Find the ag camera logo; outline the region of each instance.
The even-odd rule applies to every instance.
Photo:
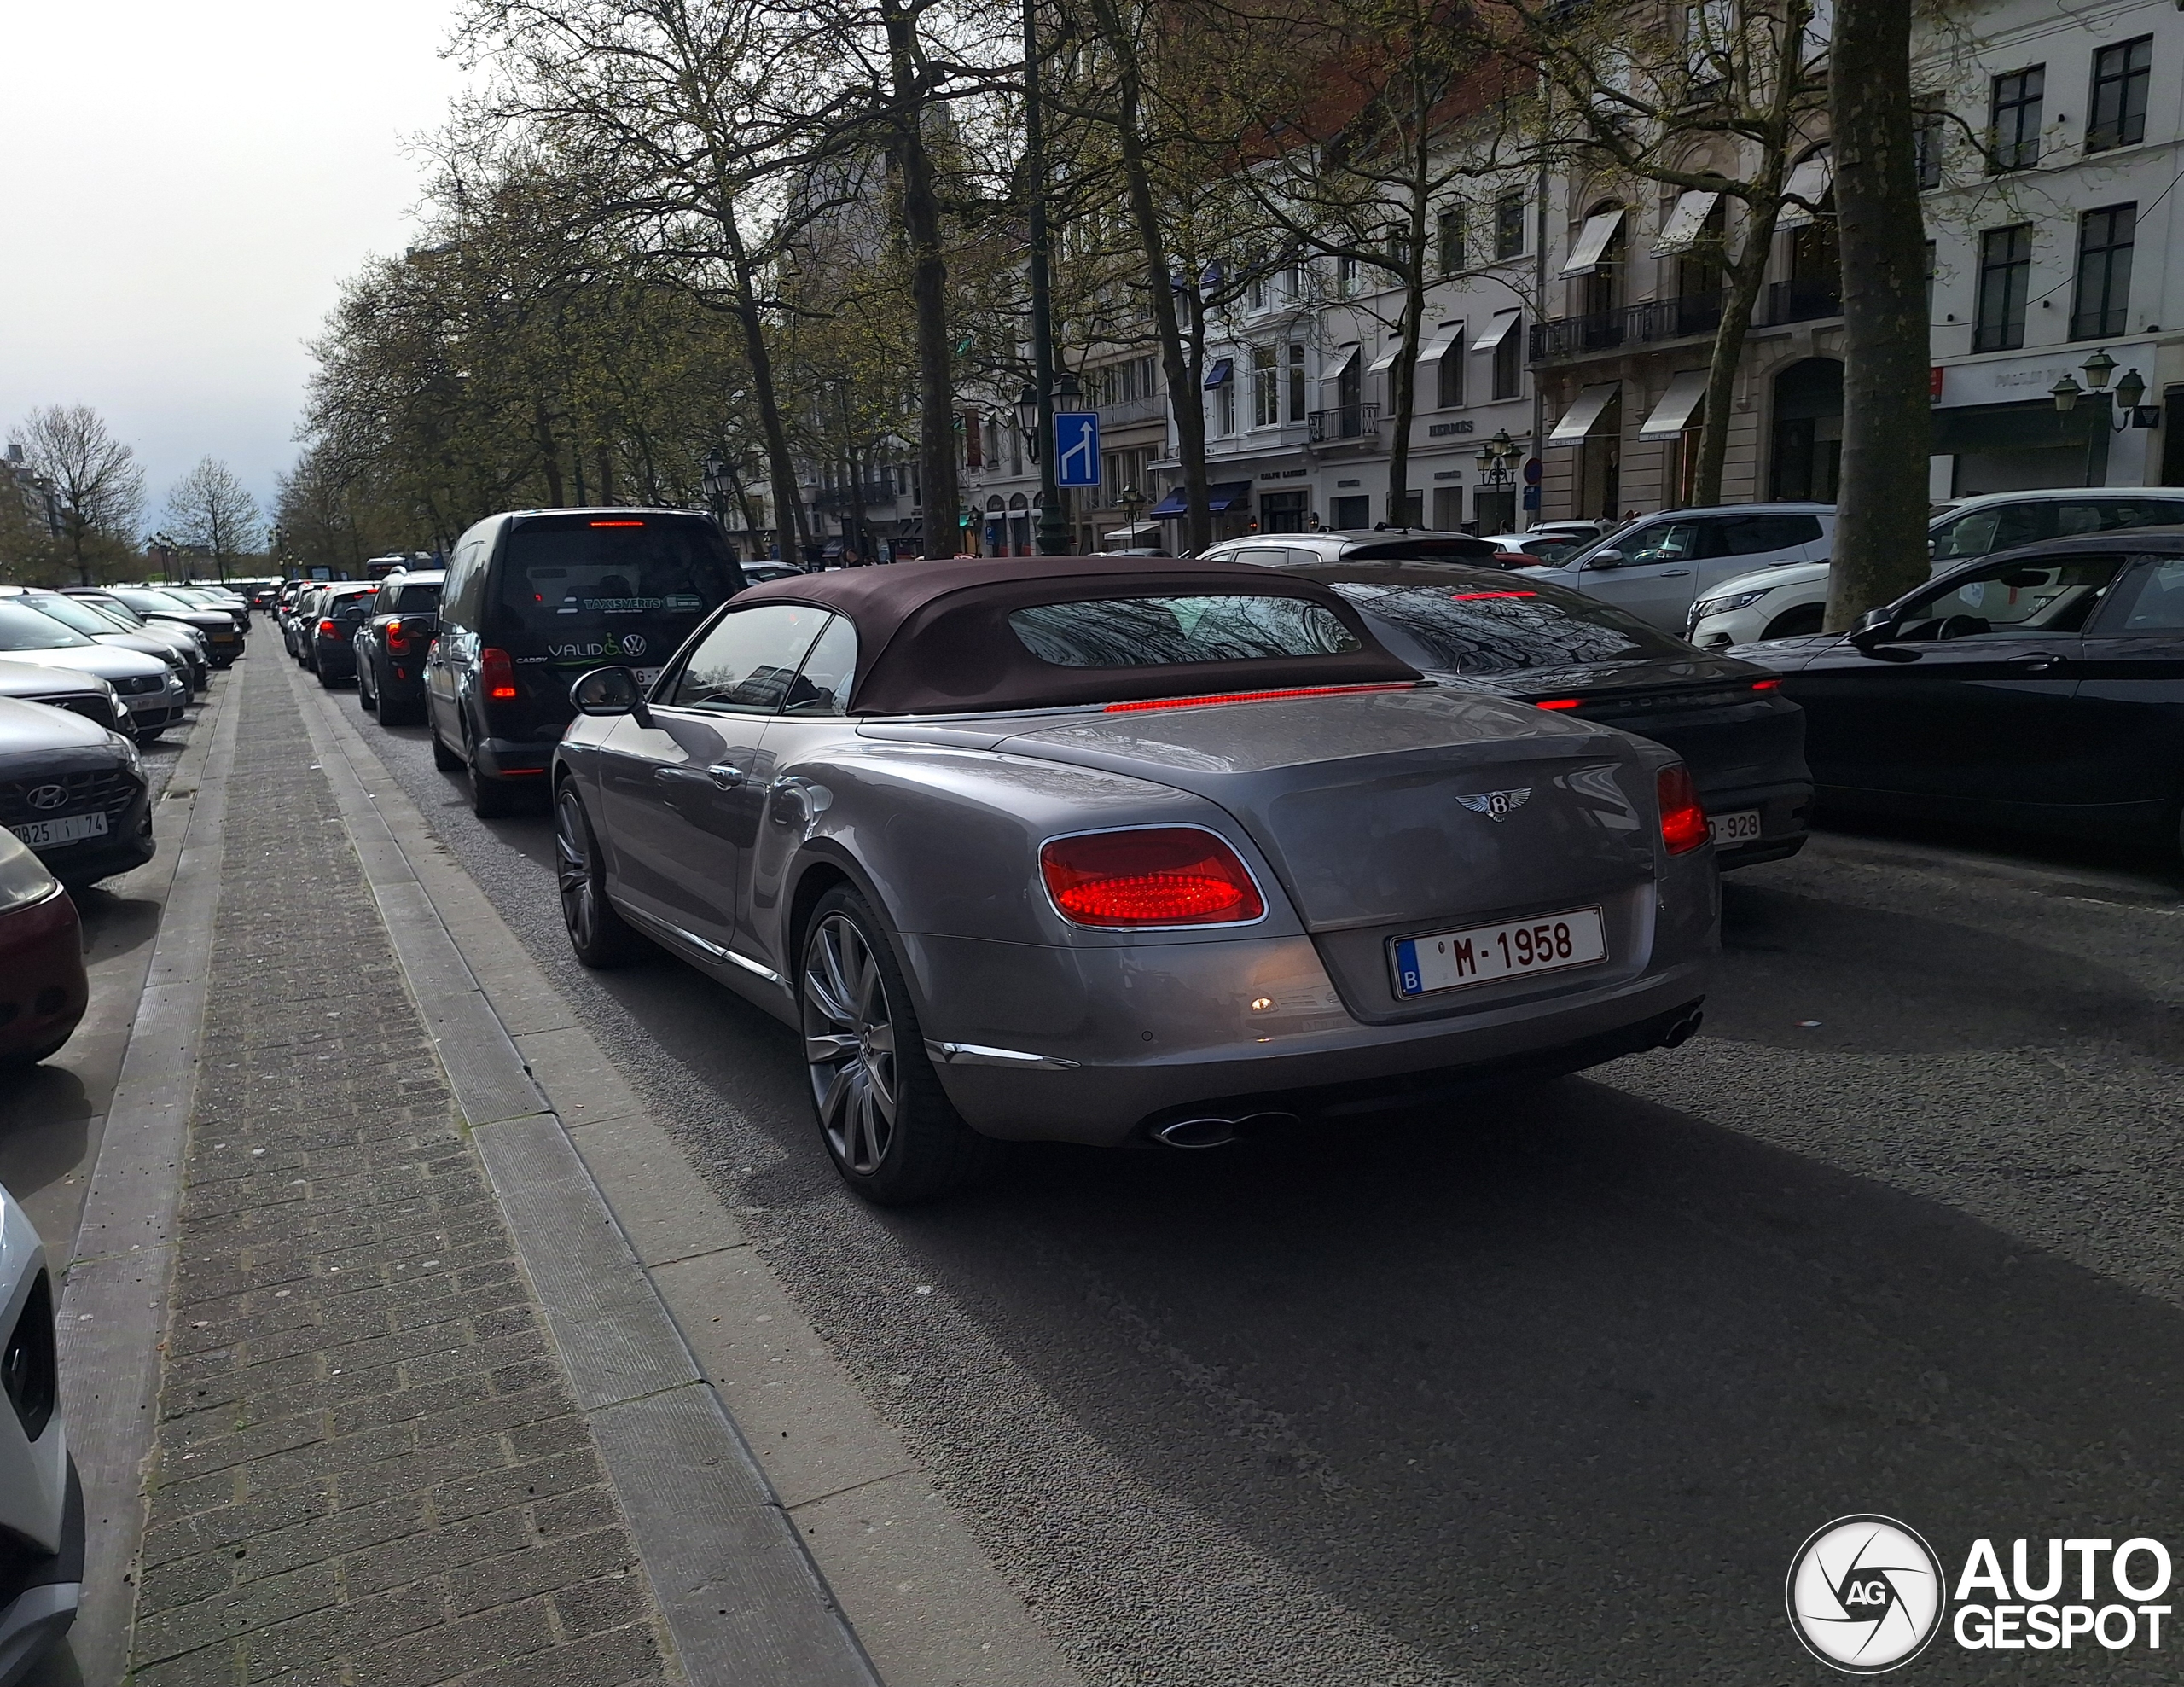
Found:
[[[1885,1673],[1908,1662],[1923,1650],[1942,1625],[1946,1584],[1939,1560],[1921,1537],[1907,1525],[1885,1516],[1862,1513],[1834,1520],[1809,1536],[1793,1559],[1785,1588],[1790,1622],[1803,1643],[1819,1661],[1845,1672],[1865,1675]]]

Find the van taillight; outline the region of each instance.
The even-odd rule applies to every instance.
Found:
[[[479,660],[480,683],[485,698],[495,701],[512,701],[518,695],[512,659],[505,650],[488,647],[481,651]]]
[[[1680,855],[1695,850],[1710,841],[1711,828],[1687,768],[1680,764],[1662,769],[1656,778],[1663,842],[1670,855]]]
[[[318,622],[317,630],[319,636],[330,637],[337,636],[338,631],[335,622],[330,619],[322,619]]]
[[[1263,900],[1247,868],[1225,839],[1197,827],[1153,827],[1083,835],[1049,841],[1041,850],[1040,864],[1044,883],[1058,910],[1074,924],[1123,928],[1256,922],[1265,912]]]
[[[384,635],[386,649],[391,654],[407,654],[410,645],[402,624],[399,620],[391,620],[386,625]]]

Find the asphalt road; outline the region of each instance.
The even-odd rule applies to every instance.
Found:
[[[806,1311],[1090,1681],[1194,1686],[1834,1680],[1797,1650],[1783,1619],[1783,1579],[1798,1544],[1829,1518],[1870,1510],[1910,1521],[1956,1567],[1973,1537],[2184,1537],[2184,1178],[2175,1152],[2184,1073],[2184,878],[2156,859],[1980,846],[1937,834],[1824,835],[1799,858],[1740,874],[1725,890],[1725,956],[1704,1035],[1684,1048],[1349,1134],[1211,1152],[1024,1149],[990,1185],[942,1207],[883,1214],[839,1190],[810,1125],[795,1042],[787,1032],[666,957],[616,974],[589,974],[569,960],[554,898],[545,817],[477,822],[461,781],[433,771],[421,730],[367,729],[368,739],[760,1243]],[[2006,1667],[2046,1678],[2168,1678],[2167,1649],[1984,1657],[1939,1643],[1917,1663],[1920,1679],[1989,1681]]]

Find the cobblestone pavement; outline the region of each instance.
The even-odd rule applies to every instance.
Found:
[[[200,1085],[192,1120],[131,1658],[135,1687],[257,1682],[609,1687],[678,1678],[621,1515],[531,1295],[279,671],[270,658],[247,666]]]

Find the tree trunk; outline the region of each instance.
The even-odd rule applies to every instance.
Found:
[[[926,103],[921,70],[915,49],[915,14],[890,4],[884,9],[895,112],[894,158],[899,172],[903,221],[911,258],[920,412],[919,445],[923,513],[921,556],[950,557],[960,548],[959,521],[961,501],[957,472],[952,358],[947,328],[945,260],[943,247],[940,207],[922,128]]]
[[[1712,345],[1702,421],[1699,457],[1691,502],[1695,508],[1720,505],[1727,440],[1733,403],[1735,376],[1762,288],[1780,212],[1780,160],[1763,178],[1760,196],[1749,203],[1745,237],[1736,261],[1729,269],[1722,317]]]
[[[805,513],[799,492],[795,467],[781,413],[766,334],[766,323],[753,265],[743,239],[730,178],[716,160],[712,212],[728,251],[735,289],[734,313],[741,329],[749,376],[749,390],[756,404],[768,465],[775,537],[781,561],[801,567],[807,538]]]
[[[1407,526],[1410,436],[1416,404],[1417,358],[1422,341],[1422,317],[1426,302],[1423,274],[1423,236],[1415,217],[1410,263],[1405,276],[1405,301],[1398,328],[1398,356],[1391,371],[1391,428],[1386,520],[1391,526]],[[1420,526],[1428,520],[1421,490]]]
[[[1892,599],[1929,577],[1926,536],[1931,428],[1928,381],[1931,355],[1926,294],[1924,230],[1914,174],[1909,59],[1910,9],[1900,0],[1838,0],[1831,53],[1830,111],[1839,220],[1845,356],[1844,435],[1826,627],[1846,631],[1863,612]]]
[[[1195,360],[1188,353],[1177,311],[1177,296],[1151,177],[1142,129],[1142,96],[1136,41],[1128,34],[1129,22],[1112,6],[1101,6],[1099,20],[1119,67],[1116,120],[1118,157],[1126,185],[1131,217],[1145,265],[1144,277],[1177,438],[1177,457],[1182,473],[1186,509],[1183,553],[1196,554],[1211,543],[1203,395]]]

